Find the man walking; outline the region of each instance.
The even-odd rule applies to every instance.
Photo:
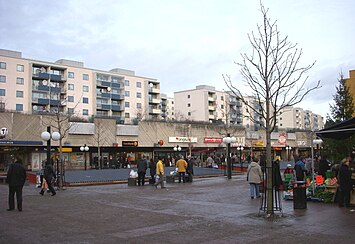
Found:
[[[7,174],[6,182],[9,184],[9,190],[8,203],[9,207],[6,211],[11,211],[15,209],[15,207],[14,196],[16,192],[17,203],[17,207],[18,211],[22,211],[22,190],[25,183],[26,177],[26,171],[21,161],[18,160],[11,164],[10,165]]]
[[[178,170],[179,178],[179,183],[181,183],[181,176],[183,179],[183,183],[185,183],[186,182],[185,177],[186,170],[187,166],[187,162],[184,159],[182,155],[181,155],[179,160],[176,162],[176,166]]]
[[[147,160],[145,156],[144,156],[139,160],[138,161],[137,165],[138,177],[138,186],[144,186],[145,182],[145,177],[147,168],[147,164],[148,164]]]
[[[192,182],[194,173],[193,168],[195,161],[191,156],[190,154],[188,157],[187,165],[188,163],[187,170],[188,178],[188,182]]]
[[[156,165],[156,176],[160,178],[159,179],[157,178],[155,183],[154,184],[154,185],[157,189],[157,185],[160,184],[161,186],[161,188],[165,188],[164,185],[164,178],[163,180],[164,174],[164,170],[163,159],[164,158],[160,157],[159,156],[158,161]]]
[[[46,161],[46,164],[44,170],[44,177],[48,185],[48,188],[52,194],[51,196],[57,195],[53,187],[52,180],[57,178],[56,177],[56,176],[52,166],[51,162]],[[45,194],[44,193],[44,189],[42,188],[40,192],[41,195]]]

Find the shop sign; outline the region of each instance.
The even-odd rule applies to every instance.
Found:
[[[279,133],[278,140],[278,144],[284,145],[284,143],[285,145],[287,140],[286,137],[286,133],[282,132],[284,133]]]
[[[122,146],[129,147],[137,147],[138,145],[138,141],[122,141]]]
[[[43,145],[43,142],[41,141],[15,141],[9,140],[11,141],[5,140],[0,140],[0,144],[5,145],[35,145],[40,146],[38,145]]]
[[[223,139],[221,138],[205,137],[204,139],[204,143],[222,143],[223,141]]]
[[[169,142],[172,143],[197,143],[197,137],[169,137]]]
[[[62,148],[62,152],[65,153],[67,153],[72,152],[72,148],[64,148],[66,147]],[[60,152],[60,148],[58,148],[58,152]]]
[[[264,142],[262,141],[258,141],[254,143],[254,146],[257,146],[264,147]]]
[[[304,141],[297,141],[297,145],[300,146],[306,146],[306,142]]]

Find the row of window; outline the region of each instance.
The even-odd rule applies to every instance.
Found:
[[[16,79],[16,84],[23,85],[24,85],[24,78],[18,77]],[[6,83],[6,76],[2,75],[0,75],[0,83]]]
[[[18,64],[17,65],[16,70],[19,72],[24,72],[24,65]],[[0,62],[0,69],[6,69],[6,62]]]
[[[24,92],[22,91],[18,91],[17,89],[16,93],[16,97],[21,98],[25,97],[24,96]],[[6,96],[6,90],[4,89],[0,89],[0,96]]]

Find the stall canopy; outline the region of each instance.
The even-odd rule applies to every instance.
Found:
[[[352,136],[355,132],[355,117],[354,116],[353,118],[340,122],[328,128],[316,132],[316,135],[322,138],[342,139],[348,138],[348,137]]]

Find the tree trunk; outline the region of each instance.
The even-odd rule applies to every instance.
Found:
[[[267,143],[266,148],[266,180],[267,178],[266,186],[266,190],[265,192],[267,200],[267,213],[268,215],[272,215],[273,213],[273,198],[272,173],[272,164],[271,145],[271,132],[270,130],[266,130],[266,139]]]

